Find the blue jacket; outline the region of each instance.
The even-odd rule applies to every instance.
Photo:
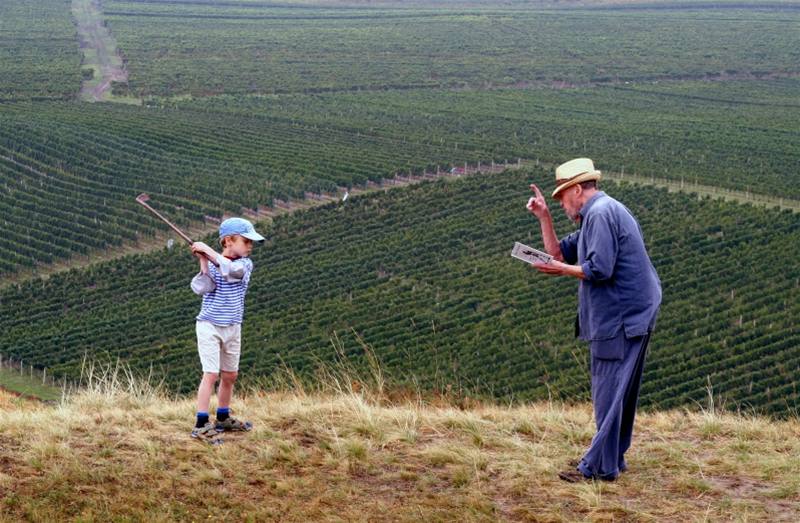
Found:
[[[586,278],[579,283],[578,336],[587,341],[608,340],[622,334],[629,338],[643,335],[653,329],[662,297],[660,280],[646,250],[640,225],[627,208],[616,200],[599,191],[580,210],[581,228],[559,241],[565,263],[581,265]]]

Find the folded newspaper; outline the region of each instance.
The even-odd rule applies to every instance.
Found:
[[[554,257],[544,252],[518,242],[516,242],[511,252],[511,256],[526,262],[529,263],[549,263]]]

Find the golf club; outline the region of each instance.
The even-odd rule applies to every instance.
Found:
[[[136,197],[136,201],[164,222],[171,228],[184,240],[190,245],[194,243],[192,239],[177,227],[168,220],[161,214],[153,208],[147,203],[150,199],[149,194],[143,193]]]
[[[149,194],[143,193],[136,197],[136,201],[147,209],[164,222],[184,240],[191,246],[194,242],[192,239],[147,203],[150,199]],[[213,260],[203,253],[202,255],[211,262],[217,266],[217,262]]]

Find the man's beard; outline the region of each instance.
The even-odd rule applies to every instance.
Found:
[[[579,223],[580,221],[580,216],[578,212],[576,212],[573,214],[566,210],[565,209],[565,213],[572,222]]]

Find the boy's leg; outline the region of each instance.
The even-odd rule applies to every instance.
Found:
[[[238,371],[226,371],[222,370],[220,375],[221,377],[218,392],[218,408],[229,408],[232,396],[233,388],[238,375]]]
[[[204,372],[198,391],[197,398],[197,412],[195,425],[191,433],[191,437],[197,439],[209,442],[213,444],[218,444],[223,441],[219,438],[214,437],[219,433],[214,424],[210,423],[209,410],[210,397],[213,392],[214,386],[219,374],[211,372]]]
[[[218,373],[208,372],[204,372],[198,389],[197,398],[197,412],[208,412],[211,395],[213,394],[214,386],[218,377]],[[222,388],[220,385],[220,393]]]
[[[236,324],[220,328],[223,337],[221,346],[220,355],[221,380],[218,392],[218,408],[229,409],[232,396],[233,388],[238,375],[239,364],[241,348],[241,324]]]
[[[238,373],[241,343],[241,325],[237,324],[224,328],[224,338],[221,351],[221,380],[218,392],[217,430],[249,431],[252,427],[252,423],[240,421],[230,416],[230,404],[234,386]]]
[[[220,364],[220,353],[221,339],[214,325],[209,322],[199,321],[196,325],[196,330],[199,354],[203,371],[203,376],[198,388],[196,405],[197,409],[197,419],[195,429],[203,428],[209,421],[209,412],[210,398],[213,393],[214,387],[219,374]]]

